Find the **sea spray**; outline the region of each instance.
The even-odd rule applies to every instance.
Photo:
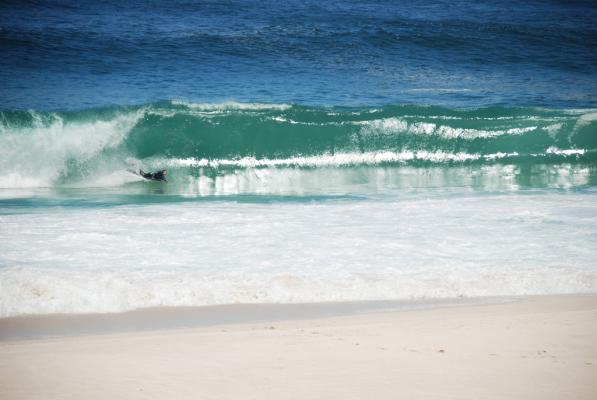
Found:
[[[108,116],[93,113],[90,118],[85,111],[78,115],[54,113],[28,112],[3,112],[0,127],[0,187],[49,187],[100,174],[113,173],[119,166],[117,151],[131,130],[143,115],[142,109],[132,112],[114,113]]]

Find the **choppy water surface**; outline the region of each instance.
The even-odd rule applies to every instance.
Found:
[[[423,1],[245,1],[110,1],[5,1],[0,4],[0,44],[3,55],[0,59],[1,108],[76,109],[118,104],[139,104],[168,99],[204,102],[236,101],[314,105],[348,105],[427,104],[464,107],[503,105],[558,107],[596,107],[597,9],[593,1]]]

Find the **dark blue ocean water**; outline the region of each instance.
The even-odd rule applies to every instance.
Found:
[[[249,102],[368,106],[395,104],[430,104],[450,107],[527,106],[570,108],[597,107],[597,3],[590,1],[396,1],[112,1],[0,1],[0,109],[79,109],[110,105],[143,104],[169,99],[202,102],[240,101]]]

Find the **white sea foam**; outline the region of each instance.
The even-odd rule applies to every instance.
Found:
[[[123,311],[141,307],[238,303],[343,301],[350,300],[408,299],[593,292],[597,291],[597,280],[592,239],[597,234],[596,195],[562,194],[480,196],[465,193],[429,193],[404,194],[387,200],[302,203],[247,204],[230,202],[176,204],[77,209],[50,208],[43,213],[0,214],[0,315]]]
[[[59,115],[53,115],[43,120],[38,113],[32,112],[34,123],[32,127],[22,128],[2,125],[3,131],[0,135],[0,188],[52,186],[66,171],[70,162],[82,163],[91,160],[107,149],[112,149],[118,146],[125,138],[130,130],[143,115],[143,109],[137,112],[121,114],[107,120],[96,120],[88,122],[66,122]]]
[[[549,147],[546,151],[547,154],[551,154],[568,156],[575,155],[581,155],[585,154],[585,150],[583,149],[559,149],[553,146]]]
[[[519,156],[519,152],[512,152],[508,153],[502,152],[497,152],[499,153],[487,154],[489,155],[484,155],[483,158],[487,160],[493,160],[511,157],[515,157]]]
[[[172,100],[170,104],[177,105],[181,105],[195,110],[206,111],[215,111],[238,110],[285,110],[291,107],[291,105],[287,104],[250,103],[245,103],[233,101],[229,101],[220,103],[196,103],[177,100]]]
[[[484,129],[460,128],[451,127],[446,125],[440,125],[430,122],[408,122],[400,118],[392,117],[374,120],[353,122],[353,124],[362,125],[362,133],[370,135],[373,134],[391,134],[408,133],[418,135],[435,135],[450,139],[455,139],[459,138],[466,139],[489,138],[507,135],[520,135],[537,130],[539,126],[533,126],[503,129],[488,130]],[[560,128],[552,125],[551,129]]]
[[[391,134],[406,131],[408,127],[407,122],[399,118],[392,117],[390,118],[377,119],[368,121],[359,121],[354,123],[356,124],[364,126],[364,132],[371,133]]]
[[[555,138],[556,133],[563,127],[563,123],[558,123],[556,124],[551,124],[544,128],[548,133],[552,139]]]
[[[258,159],[254,157],[246,157],[235,159],[198,159],[194,158],[170,159],[163,161],[171,166],[204,167],[218,168],[223,167],[253,168],[264,167],[326,167],[356,165],[376,165],[387,163],[405,162],[415,160],[439,163],[451,161],[460,162],[480,159],[480,154],[471,154],[462,152],[454,153],[439,151],[425,151],[421,150],[415,151],[405,150],[398,152],[389,151],[369,152],[353,152],[318,155],[314,156],[292,157],[280,159]]]
[[[271,120],[278,122],[284,123],[288,123],[294,125],[299,125],[297,124],[306,125],[316,126],[329,125],[333,125],[329,123],[328,124],[324,124],[312,122],[300,122],[289,118],[285,118],[280,116],[276,116],[271,118]]]
[[[581,115],[578,119],[574,127],[573,131],[576,131],[592,123],[597,120],[597,112],[592,111],[594,112],[588,112]]]

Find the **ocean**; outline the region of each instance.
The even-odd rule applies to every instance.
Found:
[[[597,292],[597,51],[597,7],[593,2],[525,1],[370,1],[170,1],[4,1],[0,10],[0,317],[30,314],[120,312],[139,308],[247,303],[295,303],[390,300],[408,301]],[[136,173],[168,169],[168,182],[146,181]]]

